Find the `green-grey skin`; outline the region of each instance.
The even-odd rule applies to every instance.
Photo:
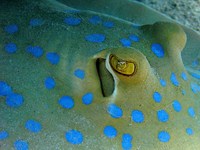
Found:
[[[192,61],[197,60],[200,47],[200,36],[193,31],[183,26],[176,24],[168,18],[140,4],[126,0],[101,0],[97,1],[91,0],[65,0],[56,1],[48,0],[31,2],[27,0],[22,2],[3,2],[0,8],[0,81],[4,81],[10,85],[15,93],[20,93],[24,98],[23,105],[18,108],[11,108],[5,104],[6,97],[0,97],[0,131],[5,130],[9,133],[8,139],[0,140],[0,149],[5,150],[14,149],[14,141],[21,139],[27,141],[29,145],[29,150],[82,149],[101,150],[122,149],[122,135],[127,132],[133,136],[132,145],[132,149],[137,150],[197,150],[200,146],[200,130],[199,119],[200,97],[199,92],[195,94],[191,89],[191,83],[199,84],[199,80],[192,77],[190,73],[199,73],[196,68],[191,67]],[[116,72],[111,66],[108,58],[111,54],[127,61],[133,61],[137,67],[135,74],[131,76],[125,76]],[[83,134],[84,138],[82,143],[74,145],[67,141],[65,137],[65,133],[72,129],[78,130]],[[94,15],[99,15],[103,21],[113,21],[115,25],[112,29],[107,29],[101,25],[92,25],[87,21]],[[41,123],[43,129],[38,133],[32,133],[25,128],[25,124],[28,119],[33,119]],[[110,116],[107,110],[109,103],[114,103],[123,110],[123,116],[117,119]],[[44,54],[39,59],[26,52],[27,45],[40,46],[44,49]],[[119,40],[122,38],[127,38],[131,34],[137,34],[140,38],[140,42],[132,42],[131,47],[127,48],[123,47]],[[72,109],[65,109],[58,102],[60,98],[65,95],[70,96],[74,99],[75,104]],[[85,36],[94,33],[104,34],[107,38],[101,43],[93,43],[85,40]],[[165,54],[163,58],[158,58],[151,50],[151,43],[159,43],[163,46]],[[45,54],[48,52],[57,52],[60,56],[60,60],[59,64],[53,65],[47,61]],[[109,138],[105,136],[103,130],[106,125],[111,125],[115,127],[118,133],[115,138]],[[81,24],[76,26],[70,26],[64,23],[64,18],[69,16],[78,17],[82,19]],[[131,117],[132,110],[141,110],[144,115],[144,121],[141,123],[135,123]],[[9,42],[13,42],[17,44],[18,49],[16,53],[12,54],[8,54],[4,49],[4,45]],[[157,120],[157,111],[162,109],[166,110],[169,115],[169,120],[164,123]],[[95,95],[92,104],[86,106],[82,102],[82,96],[89,91]],[[16,23],[19,27],[19,31],[11,35],[7,34],[4,30],[5,25]],[[51,90],[45,89],[44,81],[47,76],[53,77],[56,82],[55,88]],[[167,142],[161,142],[158,138],[158,133],[164,130],[170,134],[170,140]],[[31,18],[42,18],[44,21],[42,25],[37,27],[32,27],[28,24]],[[77,69],[81,69],[85,71],[85,77],[83,80],[76,77],[73,72]],[[174,86],[169,79],[172,72],[174,72],[179,82],[179,86]],[[178,100],[182,106],[181,112],[176,112],[172,106],[174,100]],[[152,96],[156,91],[162,94],[162,102],[156,103]],[[195,116],[191,117],[188,113],[188,107],[193,107],[195,111]],[[160,79],[165,79],[167,84],[165,88],[160,85]],[[191,135],[186,134],[186,128],[192,128],[194,133]],[[187,81],[183,80],[180,76],[183,71],[187,76]],[[71,13],[72,10],[81,10],[77,13]],[[136,24],[142,25],[140,27],[132,27]],[[97,63],[98,59],[102,59],[101,63]]]

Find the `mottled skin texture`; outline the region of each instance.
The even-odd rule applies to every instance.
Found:
[[[29,144],[29,149],[96,149],[102,150],[113,149],[122,149],[121,142],[121,138],[124,133],[128,133],[133,136],[132,145],[132,149],[151,150],[175,150],[179,149],[184,150],[198,150],[200,137],[199,114],[200,116],[200,95],[192,92],[190,85],[192,83],[200,83],[197,79],[192,78],[187,72],[184,65],[189,66],[198,54],[200,37],[190,30],[173,23],[161,22],[152,25],[155,21],[170,21],[170,20],[144,7],[129,1],[119,1],[120,7],[113,5],[113,1],[97,3],[93,3],[88,0],[80,4],[78,0],[72,1],[62,1],[63,5],[52,2],[45,1],[31,4],[26,2],[16,3],[17,2],[4,3],[0,13],[0,19],[2,20],[0,24],[0,81],[4,81],[10,85],[14,92],[22,94],[24,98],[24,104],[18,108],[11,108],[5,104],[5,97],[0,97],[0,130],[6,130],[9,134],[8,138],[0,141],[0,149],[14,149],[13,144],[17,139],[21,139],[26,140]],[[112,75],[114,82],[114,91],[110,96],[104,97],[102,93],[101,82],[97,72],[96,61],[100,58],[105,59],[105,68]],[[129,77],[121,75],[112,69],[109,63],[109,56],[111,53],[124,60],[136,62],[137,70],[135,74]],[[84,141],[78,145],[74,145],[66,141],[65,134],[69,129],[75,129],[81,131],[84,136]],[[114,22],[115,26],[111,30],[99,25],[91,25],[87,20],[95,14],[100,16],[102,20],[108,20]],[[28,119],[33,119],[39,121],[42,126],[42,130],[38,133],[31,133],[23,126]],[[111,103],[118,105],[123,111],[123,117],[116,119],[111,117],[107,111],[107,106]],[[58,104],[58,100],[65,95],[71,96],[74,99],[75,105],[72,109],[64,109]],[[45,53],[39,58],[35,58],[24,50],[28,45],[41,46]],[[133,33],[140,37],[140,41],[137,43],[132,42],[131,47],[127,48],[123,47],[119,41],[122,38],[127,37]],[[85,36],[92,33],[100,33],[106,35],[106,40],[101,43],[92,43],[85,40]],[[152,43],[161,43],[165,52],[164,58],[158,58],[150,49]],[[58,65],[53,65],[48,62],[45,56],[46,52],[57,52],[60,56],[60,61]],[[117,137],[110,139],[104,135],[103,130],[106,125],[112,125],[117,129],[118,133]],[[69,16],[78,17],[82,19],[81,25],[76,26],[70,26],[64,23],[63,19]],[[144,122],[140,123],[135,123],[131,118],[131,114],[132,110],[141,110],[144,115]],[[13,54],[8,54],[4,49],[4,44],[12,41],[17,44],[18,48],[17,52]],[[16,23],[19,27],[19,31],[12,35],[7,34],[3,29],[7,24]],[[166,110],[169,115],[169,120],[165,123],[158,121],[156,112],[162,109]],[[55,89],[47,90],[44,85],[44,80],[48,76],[52,76],[56,81]],[[81,100],[83,95],[88,92],[94,93],[94,98],[92,104],[88,105],[84,105]],[[164,130],[170,133],[170,139],[168,143],[160,142],[158,138],[158,132]],[[30,19],[35,17],[44,19],[44,24],[37,27],[30,27],[29,23]],[[174,111],[172,104],[173,100],[179,100],[182,106],[182,110],[178,113]],[[79,68],[85,71],[85,77],[83,80],[74,76],[74,71]],[[173,71],[176,75],[179,82],[179,87],[173,85],[170,80],[170,76]],[[162,94],[162,101],[157,103],[153,100],[152,95],[156,91]],[[75,14],[67,12],[70,6],[85,10]],[[196,113],[194,118],[188,115],[188,107],[193,107]],[[192,136],[187,135],[185,130],[189,127],[195,132]],[[163,88],[160,84],[160,78],[165,79],[167,86]],[[141,28],[133,28],[131,23],[143,24]],[[186,73],[188,79],[185,82],[181,77],[182,72]],[[138,17],[137,12],[142,11],[138,8],[143,8],[143,16]],[[91,10],[96,8],[96,12],[86,11],[85,9]],[[110,82],[110,78],[104,78],[105,82]],[[114,11],[107,13],[107,7]],[[183,49],[183,62],[180,56]],[[186,95],[182,94],[182,90],[186,90]],[[143,25],[148,23],[152,24],[150,25]],[[108,87],[112,84],[107,84]]]

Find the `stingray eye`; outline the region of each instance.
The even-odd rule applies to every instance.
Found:
[[[136,70],[136,64],[135,66],[134,62],[123,60],[114,55],[110,55],[110,64],[113,69],[117,72],[123,75],[129,76],[134,74]]]

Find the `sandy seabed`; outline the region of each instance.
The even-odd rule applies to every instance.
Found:
[[[182,24],[195,30],[200,34],[200,0],[134,0],[140,2],[141,2],[158,11],[181,23]]]

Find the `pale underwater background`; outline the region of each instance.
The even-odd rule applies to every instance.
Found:
[[[199,32],[200,34],[200,0],[133,0],[139,2],[140,2],[162,13],[179,22],[184,25],[189,27]]]

